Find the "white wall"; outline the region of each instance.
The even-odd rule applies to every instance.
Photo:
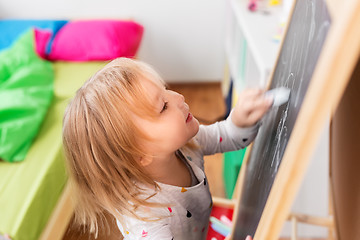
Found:
[[[224,56],[224,0],[101,0],[64,0],[60,1],[44,0],[0,0],[0,18],[31,18],[66,19],[89,18],[131,18],[142,24],[145,28],[144,38],[138,54],[139,58],[153,65],[167,81],[219,81],[223,78]]]

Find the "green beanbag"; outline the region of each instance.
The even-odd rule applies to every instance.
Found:
[[[0,159],[11,162],[15,162],[24,160],[27,152],[31,145],[33,140],[37,133],[44,118],[53,96],[53,84],[54,74],[51,62],[43,60],[35,53],[34,42],[34,30],[30,30],[23,35],[9,48],[0,52]]]

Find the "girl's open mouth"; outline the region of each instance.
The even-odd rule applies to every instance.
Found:
[[[186,123],[190,122],[193,118],[192,114],[190,113],[188,113],[188,115],[186,119]]]

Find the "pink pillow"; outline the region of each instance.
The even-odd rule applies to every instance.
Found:
[[[46,30],[42,30],[34,28],[35,38],[35,48],[36,52],[40,57],[45,59],[46,57],[46,47],[51,37],[52,33]]]
[[[86,21],[76,21],[70,22],[63,26],[56,35],[53,42],[50,54],[49,54],[47,59],[54,60],[80,61],[99,60],[110,60],[119,57],[134,57],[140,44],[144,30],[142,26],[135,22],[131,21],[109,20],[88,20]]]

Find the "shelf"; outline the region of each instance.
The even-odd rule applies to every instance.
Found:
[[[258,86],[265,87],[269,76],[275,63],[280,45],[280,41],[274,39],[279,30],[282,18],[283,10],[282,6],[268,7],[265,13],[262,9],[252,13],[247,6],[249,0],[228,0],[229,8],[227,23],[227,32],[225,46],[231,77],[232,75],[236,87],[241,88],[248,86]]]

